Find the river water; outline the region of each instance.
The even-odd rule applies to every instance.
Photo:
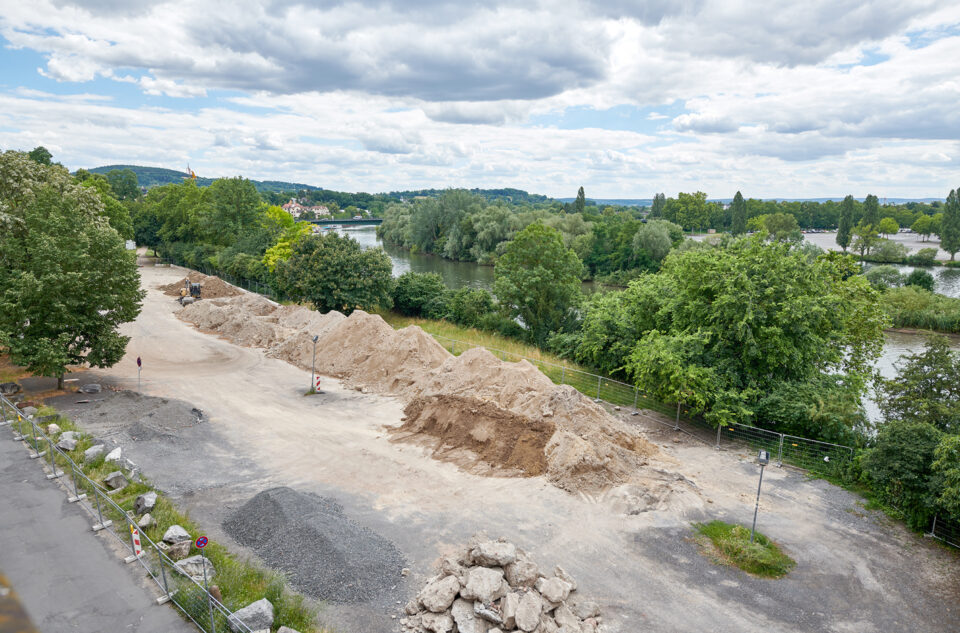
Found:
[[[431,272],[440,274],[447,286],[454,289],[465,287],[483,288],[492,291],[493,285],[493,267],[480,265],[470,262],[457,262],[431,255],[413,254],[402,248],[380,242],[372,225],[338,229],[343,233],[356,239],[363,248],[383,247],[393,262],[393,275],[398,276],[409,271],[424,273]],[[920,335],[896,332],[887,332],[886,343],[876,366],[882,376],[889,378],[896,376],[896,364],[904,355],[923,351],[924,337]],[[937,292],[960,298],[960,269],[936,268],[928,269],[937,279]],[[879,420],[879,411],[875,404],[867,398],[865,407],[871,420]],[[908,274],[914,268],[909,266],[897,266],[901,273]],[[952,337],[953,348],[960,350],[960,337]],[[596,291],[595,284],[585,284],[585,291]]]

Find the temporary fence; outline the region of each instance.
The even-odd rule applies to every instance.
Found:
[[[199,628],[207,633],[230,632],[251,633],[252,629],[237,617],[205,587],[208,579],[204,575],[213,569],[205,557],[197,556],[175,562],[167,553],[169,547],[164,543],[156,543],[138,526],[136,520],[111,498],[117,491],[109,491],[86,475],[78,464],[45,433],[33,416],[26,416],[8,399],[0,393],[1,426],[10,426],[13,431],[13,440],[25,443],[31,451],[29,458],[43,461],[50,469],[47,479],[59,479],[68,491],[68,502],[82,506],[94,522],[91,529],[95,532],[106,531],[131,553],[124,562],[138,564],[155,583],[161,594],[157,604],[172,603]]]
[[[956,548],[960,548],[960,521],[953,520],[946,517],[935,515],[932,521],[931,529],[928,535]]]

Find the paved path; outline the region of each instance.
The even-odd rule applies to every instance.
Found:
[[[94,535],[86,511],[67,503],[65,495],[59,486],[46,480],[41,465],[27,458],[27,453],[20,443],[11,441],[10,427],[0,427],[0,569],[10,583],[36,627],[45,633],[131,632],[144,633],[197,633],[197,629],[185,622],[171,606],[156,606],[153,596],[101,539],[113,537]]]

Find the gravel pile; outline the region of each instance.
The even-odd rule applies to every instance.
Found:
[[[380,597],[394,589],[400,580],[405,561],[402,555],[391,542],[346,517],[341,506],[334,501],[308,493],[300,493],[285,486],[260,492],[224,521],[223,526],[226,532],[240,543],[252,549],[271,567],[284,572],[297,590],[312,597],[336,603],[364,602]]]

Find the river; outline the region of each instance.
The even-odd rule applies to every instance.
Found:
[[[338,229],[343,233],[355,238],[363,248],[383,247],[393,262],[393,275],[398,276],[409,271],[424,273],[431,272],[440,274],[447,286],[455,289],[467,286],[492,290],[493,284],[493,267],[480,265],[470,262],[456,262],[432,255],[414,254],[400,247],[382,243],[376,236],[375,227],[362,226]],[[905,355],[923,351],[924,337],[920,335],[896,332],[887,332],[886,343],[876,366],[882,376],[889,378],[896,376],[896,363]],[[956,297],[960,296],[960,269],[937,268],[929,269],[937,281],[937,291]],[[865,407],[871,420],[879,420],[879,410],[873,400],[865,399]],[[960,337],[951,337],[953,347],[960,352]],[[907,274],[914,268],[909,266],[896,266],[902,273]],[[585,284],[585,291],[597,290],[596,284]]]

